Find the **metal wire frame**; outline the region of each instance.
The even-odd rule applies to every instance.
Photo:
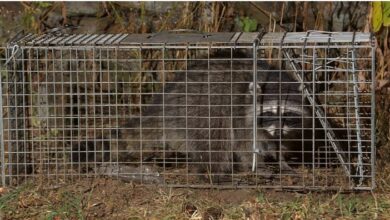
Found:
[[[76,35],[56,37],[28,35],[18,42],[18,54],[8,46],[2,70],[2,110],[2,185],[15,184],[24,179],[54,178],[58,181],[102,175],[149,184],[154,183],[180,187],[191,187],[250,188],[254,187],[304,189],[372,189],[375,185],[374,106],[374,61],[372,38],[367,41],[364,34],[351,34],[307,32],[303,35],[298,33],[276,34],[269,33],[257,40],[256,36],[240,42],[242,34],[231,34],[228,41],[193,43],[182,42],[166,43],[152,42],[124,43],[131,35]],[[256,122],[260,120],[282,121],[297,120],[301,127],[291,127],[288,131],[297,131],[301,135],[281,138],[283,131],[282,127],[276,127],[272,132],[280,135],[277,139],[258,134],[270,128]],[[268,73],[280,76],[275,81],[266,81],[267,85],[275,85],[278,92],[263,94],[254,87],[253,93],[235,89],[254,82],[262,84],[262,76]],[[283,115],[281,109],[282,98],[289,95],[306,97],[294,106],[302,110],[310,109],[311,115]],[[262,162],[259,156],[258,142],[278,142],[279,146],[267,151],[279,155],[277,159]],[[277,114],[272,116],[258,114],[258,106],[272,109],[275,105],[258,101],[266,96],[278,96]],[[282,157],[286,153],[301,154],[302,158],[309,154],[312,161],[288,161],[294,172],[282,170]],[[302,85],[302,92],[287,93],[282,86]],[[289,141],[299,143],[299,149],[282,149],[282,143]],[[274,69],[259,68],[258,61],[274,65]],[[241,153],[251,161],[235,161],[235,155]],[[236,50],[248,51],[247,58],[236,56]],[[210,169],[202,172],[193,168],[205,164]],[[357,73],[366,77],[366,82],[356,82]],[[184,98],[184,102],[172,103],[174,96]],[[195,108],[203,108],[206,112],[192,115]],[[228,79],[220,81],[213,78],[219,73]],[[295,81],[284,81],[282,76],[287,75],[294,77]],[[228,145],[223,150],[215,148],[220,142]],[[194,136],[193,132],[208,131],[201,137]],[[215,155],[225,155],[224,160],[212,160]],[[242,109],[252,109],[250,115],[242,115]],[[206,156],[207,160],[192,158],[199,154]],[[193,149],[194,142],[196,146],[206,145],[206,149]],[[230,167],[213,172],[214,166]],[[243,171],[234,168],[239,165],[249,167]],[[244,81],[236,81],[240,75],[247,75]],[[312,142],[311,150],[305,146],[304,142]],[[310,127],[305,127],[303,121],[311,121]],[[238,121],[250,121],[240,127]],[[212,137],[214,132],[227,135]],[[221,110],[221,114],[214,114],[213,109]],[[207,97],[204,102],[193,99]],[[215,57],[220,51],[224,56]],[[207,127],[199,127],[204,121]],[[214,125],[218,120],[225,122]],[[316,146],[321,141],[324,146]]]

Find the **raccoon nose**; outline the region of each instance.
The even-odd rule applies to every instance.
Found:
[[[272,125],[265,128],[266,131],[272,136],[274,136],[275,135],[276,127],[273,123]]]
[[[290,131],[290,127],[286,125],[284,125],[283,128],[283,135],[287,135]]]

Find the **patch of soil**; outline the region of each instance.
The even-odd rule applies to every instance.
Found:
[[[313,193],[305,194],[294,192],[267,190],[262,191],[254,189],[205,189],[173,188],[153,186],[144,186],[108,178],[81,178],[70,183],[64,183],[49,181],[42,183],[38,181],[13,189],[5,189],[0,202],[6,200],[5,195],[10,192],[18,192],[5,203],[0,204],[0,219],[125,219],[239,219],[278,218],[283,214],[282,209],[290,210],[287,214],[295,214],[295,212],[314,212],[314,208],[308,210],[306,206],[311,205],[333,204],[336,200],[335,194],[329,193]],[[363,198],[370,198],[371,194],[357,194]]]

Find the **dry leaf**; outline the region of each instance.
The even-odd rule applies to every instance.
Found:
[[[7,189],[3,187],[0,187],[0,195],[1,195],[7,192]]]
[[[390,80],[386,79],[382,80],[378,80],[377,83],[377,88],[375,89],[380,90],[384,87],[389,85],[390,84]]]

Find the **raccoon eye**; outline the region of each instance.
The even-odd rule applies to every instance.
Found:
[[[268,112],[264,112],[259,116],[263,117],[272,116],[270,117],[275,116],[276,116],[273,112],[267,111]]]
[[[254,86],[252,81],[250,84],[249,82],[249,90],[252,95],[254,92]],[[261,88],[259,84],[257,83],[256,82],[256,87],[257,93],[261,93]]]

